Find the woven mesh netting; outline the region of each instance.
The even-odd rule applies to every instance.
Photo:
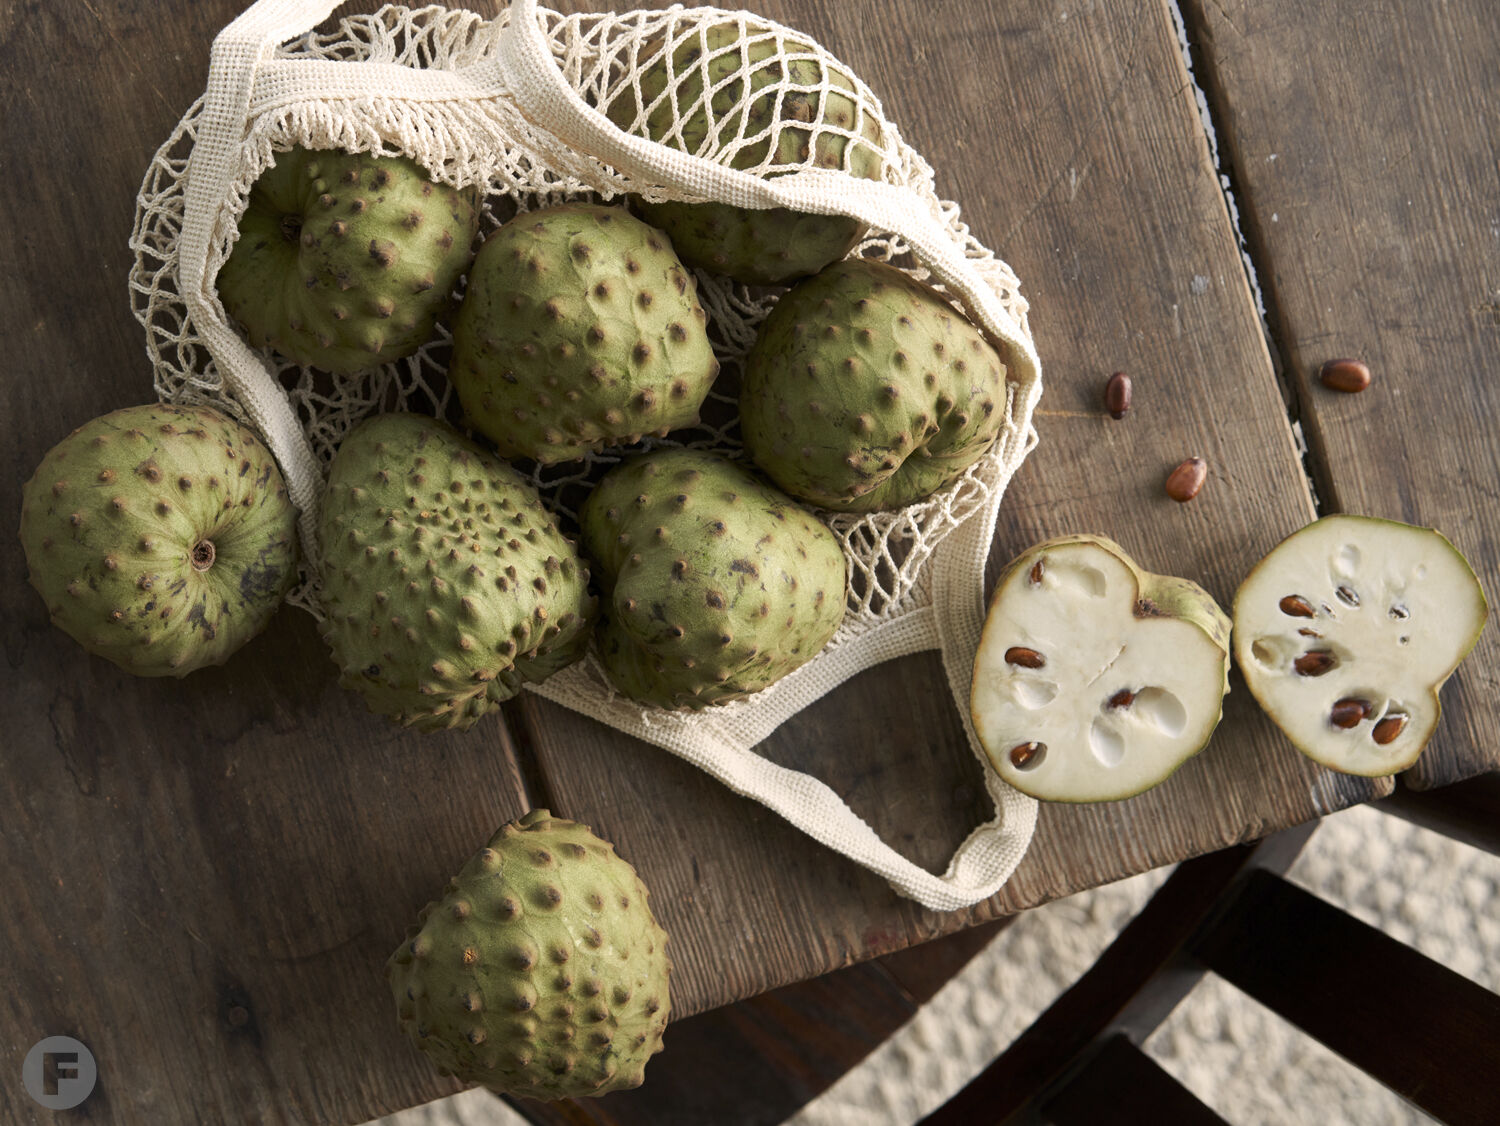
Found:
[[[608,15],[543,15],[546,34],[560,71],[591,105],[624,115],[674,147],[762,175],[827,166],[915,189],[1025,332],[1026,307],[1012,272],[971,236],[955,205],[936,198],[931,168],[903,142],[866,85],[817,45],[777,25],[740,13],[698,8]],[[281,151],[295,144],[413,157],[437,179],[458,185],[484,185],[486,231],[521,212],[573,199],[611,200],[633,191],[650,200],[694,198],[681,190],[633,182],[531,125],[502,94],[472,102],[412,103],[393,95],[270,105],[250,121],[239,176],[221,210],[206,276],[214,276],[231,248],[250,187]],[[942,538],[971,514],[994,503],[1031,442],[1028,413],[1010,382],[1003,430],[992,451],[943,493],[897,512],[826,517],[844,545],[850,566],[850,611],[836,645],[920,602],[923,565]],[[130,284],[136,315],[146,328],[157,394],[165,400],[208,402],[248,422],[195,330],[177,286],[185,178],[203,107],[200,99],[156,155],[141,190]],[[372,411],[417,410],[462,422],[444,374],[451,338],[443,331],[411,357],[355,376],[330,376],[266,354],[320,463],[325,467],[345,434]],[[462,74],[481,72],[493,57],[508,15],[489,21],[467,11],[389,6],[374,14],[354,16],[280,46],[275,60],[373,61]],[[777,295],[698,270],[697,279],[722,372],[697,426],[641,444],[710,447],[738,456],[736,405],[739,366]],[[588,485],[622,455],[614,450],[551,468],[523,466],[567,524]],[[854,253],[892,262],[937,285],[899,237],[871,231]],[[310,567],[292,601],[317,613],[316,570]],[[660,61],[668,79],[642,83]]]
[[[774,727],[855,672],[902,653],[940,647],[956,701],[968,698],[968,662],[980,625],[984,554],[1002,492],[1036,439],[1029,419],[1041,385],[1023,302],[1012,270],[972,237],[956,206],[937,197],[932,169],[906,145],[864,83],[808,38],[748,13],[701,8],[565,16],[535,9],[536,28],[458,10],[388,6],[266,48],[266,29],[298,5],[251,8],[244,36],[217,42],[207,95],[191,107],[152,161],[138,197],[130,288],[162,400],[207,403],[259,428],[280,462],[302,513],[305,571],[292,602],[319,614],[317,512],[329,461],[350,428],[372,413],[411,410],[464,422],[445,375],[452,340],[444,330],[409,358],[354,376],[336,376],[249,351],[227,326],[211,282],[230,253],[252,185],[281,152],[296,146],[411,157],[440,182],[483,189],[486,233],[519,213],[571,200],[759,202],[783,174],[804,212],[882,217],[851,252],[892,263],[938,288],[990,333],[1008,369],[1002,429],[990,451],[942,492],[902,510],[864,515],[821,514],[842,542],[850,568],[849,611],[839,632],[817,658],[758,694],[699,715],[655,711],[616,696],[593,656],[531,687],[550,698],[668,749],[779,812],[812,836],[870,868],[932,909],[949,910],[992,894],[1026,852],[1036,808],[985,770],[998,818],[974,830],[942,878],[923,872],[884,845],[827,786],[759,759],[750,749]],[[550,468],[521,464],[568,529],[587,488],[626,453],[661,445],[686,445],[741,456],[736,410],[740,365],[781,290],[746,286],[695,271],[721,373],[697,426]],[[627,144],[589,106],[628,131],[664,142]],[[632,178],[585,151],[591,148],[642,172]],[[236,109],[248,95],[241,139]],[[306,8],[327,12],[328,0],[307,0]],[[512,0],[531,19],[531,0]],[[949,537],[954,550],[933,554]]]

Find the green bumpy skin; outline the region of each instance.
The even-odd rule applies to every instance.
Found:
[[[85,424],[50,450],[24,488],[20,533],[33,585],[45,600],[53,622],[87,649],[140,676],[180,676],[205,666],[219,664],[264,628],[296,578],[296,512],[273,457],[251,431],[210,408],[154,404],[115,411]]]
[[[592,1096],[640,1086],[649,1057],[660,1050],[670,1008],[667,936],[650,911],[647,889],[632,867],[584,825],[550,815],[544,808],[502,827],[448,885],[442,898],[428,905],[386,965],[402,1028],[442,1073],[509,1095],[551,1100]]]
[[[739,410],[745,446],[758,466],[789,494],[825,508],[848,512],[866,512],[898,508],[926,498],[957,478],[989,449],[1003,426],[1006,368],[995,348],[937,292],[888,264],[852,258],[836,264],[785,293],[763,324],[745,364]]]
[[[696,423],[700,407],[718,373],[694,281],[663,234],[619,208],[576,203],[519,215],[489,237],[477,255],[454,329],[454,348],[449,373],[470,424],[495,442],[502,456],[550,464]]]
[[[474,192],[435,183],[419,165],[406,158],[295,148],[283,154],[253,185],[236,242],[215,283],[225,308],[255,347],[269,347],[294,362],[341,374],[358,372],[408,356],[433,337],[437,320],[448,309],[453,290],[471,258],[479,221]]]
[[[641,72],[638,85],[648,111],[643,122],[634,90],[623,91],[609,106],[608,115],[617,127],[688,153],[712,159],[741,136],[755,141],[736,151],[728,166],[751,170],[770,157],[773,165],[826,169],[846,168],[855,177],[876,180],[881,175],[880,122],[867,113],[860,114],[850,74],[832,66],[825,70],[830,90],[825,100],[819,90],[790,89],[781,96],[781,121],[799,123],[782,127],[771,155],[772,132],[777,124],[777,94],[768,88],[785,80],[799,87],[819,87],[826,67],[815,58],[780,60],[774,37],[743,42],[736,23],[711,25],[680,44],[669,59],[659,44],[641,52],[658,60]],[[866,232],[860,221],[841,216],[812,215],[783,208],[747,209],[719,203],[647,202],[636,198],[634,205],[647,221],[667,232],[681,257],[690,264],[750,284],[783,284],[814,273],[845,256]],[[697,108],[676,129],[671,95],[650,108],[679,74],[684,77],[675,83],[677,105]],[[713,125],[701,101],[705,88],[699,62],[706,53]],[[843,134],[817,129],[821,123],[856,132],[870,144],[853,143]],[[784,38],[785,49],[793,54],[813,51],[808,43]],[[744,61],[750,65],[749,79],[737,78]]]
[[[588,593],[588,570],[526,479],[445,424],[418,414],[377,415],[361,424],[343,442],[332,464],[322,515],[324,636],[342,672],[342,683],[362,692],[371,710],[424,730],[467,728],[530,682],[538,681],[578,659],[586,648],[596,600]]]
[[[741,698],[765,688],[816,656],[839,627],[846,607],[846,562],[840,542],[827,527],[785,495],[759,482],[747,470],[712,453],[663,448],[625,462],[605,476],[584,503],[580,515],[585,551],[598,567],[605,598],[599,629],[599,654],[611,682],[623,694],[639,702],[674,709],[696,709]]]

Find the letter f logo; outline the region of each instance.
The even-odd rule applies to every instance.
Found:
[[[76,1079],[78,1075],[78,1064],[79,1056],[76,1051],[56,1052],[49,1051],[43,1053],[43,1090],[46,1095],[55,1096],[59,1094],[59,1079]]]
[[[95,1088],[98,1076],[96,1061],[87,1046],[72,1037],[52,1035],[32,1046],[23,1063],[22,1078],[24,1088],[37,1103],[51,1110],[63,1110],[76,1107],[86,1100]]]

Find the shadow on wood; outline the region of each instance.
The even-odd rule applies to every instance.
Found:
[[[649,1064],[645,1086],[595,1099],[546,1103],[529,1100],[507,1100],[528,1121],[544,1126],[700,1126],[704,1123],[768,1126],[780,1123],[842,1076],[889,1036],[1012,920],[1008,917],[922,945],[691,1017],[668,1027],[666,1050]]]

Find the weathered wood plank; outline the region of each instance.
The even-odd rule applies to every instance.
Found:
[[[1226,601],[1251,563],[1313,512],[1166,6],[1153,1],[1076,10],[1071,4],[893,4],[852,22],[809,0],[779,0],[758,10],[811,33],[869,80],[904,133],[938,168],[940,191],[961,201],[973,230],[1017,267],[1032,308],[1048,388],[1037,423],[1043,442],[1019,473],[1003,509],[994,558],[1004,559],[1044,536],[1088,529],[1116,537],[1147,566],[1196,578]],[[1274,830],[1389,789],[1315,770],[1288,748],[1238,685],[1215,743],[1162,788],[1122,804],[1044,808],[1032,851],[1002,894],[973,910],[939,917],[898,898],[879,879],[812,843],[777,818],[662,752],[532,697],[517,708],[554,804],[610,834],[647,877],[678,957],[674,1005],[684,1015],[1099,883]],[[906,855],[936,869],[986,813],[979,767],[965,744],[935,653],[867,671],[785,726],[761,749],[776,761],[815,772]],[[1161,494],[1166,470],[1194,453],[1210,460],[1211,479],[1198,500],[1180,507]],[[1106,418],[1099,399],[1105,376],[1122,367],[1136,376],[1136,408],[1120,423]]]
[[[1005,893],[977,910],[938,918],[897,899],[882,883],[670,757],[531,698],[515,706],[535,757],[514,755],[499,721],[465,737],[419,737],[394,730],[339,688],[310,621],[289,611],[228,667],[170,684],[137,680],[89,658],[46,624],[13,540],[4,543],[7,677],[0,700],[11,727],[0,805],[0,845],[11,908],[0,924],[12,974],[0,1064],[14,1074],[31,1042],[53,1032],[79,1036],[99,1057],[104,1081],[88,1107],[92,1121],[352,1122],[452,1090],[399,1037],[379,969],[410,917],[496,825],[538,799],[593,824],[642,869],[675,943],[677,1012],[687,1014],[1363,799],[1380,787],[1316,773],[1277,741],[1238,690],[1216,744],[1159,791],[1118,806],[1045,810],[1033,851]],[[1044,535],[1087,528],[1116,536],[1146,564],[1194,576],[1226,598],[1248,562],[1307,516],[1306,497],[1165,10],[1153,0],[1083,13],[1066,4],[897,3],[870,9],[856,26],[810,0],[785,0],[760,9],[819,37],[869,79],[983,238],[1018,266],[1032,301],[1048,377],[1040,448],[1016,480],[996,547],[1002,557]],[[12,255],[0,282],[0,331],[12,342],[0,506],[16,512],[20,485],[47,447],[88,416],[150,396],[141,340],[124,298],[133,197],[148,158],[203,86],[211,37],[244,6],[237,0],[29,5],[0,14],[0,97],[13,108],[1,146],[10,172],[0,234]],[[767,743],[777,760],[824,768],[860,813],[917,860],[935,866],[983,814],[979,768],[965,746],[935,657],[897,661],[848,685]],[[1159,499],[1160,476],[1186,453],[1207,455],[1215,469],[1204,497],[1181,509]],[[1103,419],[1096,396],[1104,375],[1121,366],[1137,376],[1137,409],[1120,424]],[[15,1087],[0,1087],[0,1119],[30,1122],[42,1113]]]
[[[527,808],[499,721],[465,737],[419,737],[367,713],[358,697],[341,689],[311,618],[289,609],[223,669],[200,671],[180,682],[134,678],[87,654],[48,623],[13,533],[21,486],[48,447],[96,413],[151,399],[151,374],[125,292],[135,195],[150,157],[204,86],[211,37],[245,6],[240,0],[8,5],[0,16],[0,89],[5,205],[0,211],[0,339],[6,340],[6,409],[0,417],[4,649],[5,770],[0,773],[0,859],[6,907],[0,916],[6,987],[0,1034],[0,1122],[54,1122],[15,1079],[30,1045],[50,1034],[71,1034],[91,1047],[101,1083],[81,1111],[91,1123],[354,1122],[452,1089],[402,1040],[381,974],[384,960],[420,907],[499,823]]]
[[[1285,374],[1307,434],[1325,508],[1438,527],[1468,556],[1492,601],[1500,594],[1500,449],[1494,421],[1500,410],[1500,105],[1500,7],[1482,0],[1433,5],[1373,5],[1333,1],[1276,8],[1246,0],[1191,1],[1185,5],[1223,125],[1221,138],[1241,189],[1242,218],[1267,291]],[[1500,636],[1492,626],[1443,694],[1444,721],[1408,780],[1416,788],[1442,785],[1500,765]],[[1347,355],[1363,358],[1375,376],[1370,389],[1355,396],[1328,391],[1315,378],[1324,360]]]

